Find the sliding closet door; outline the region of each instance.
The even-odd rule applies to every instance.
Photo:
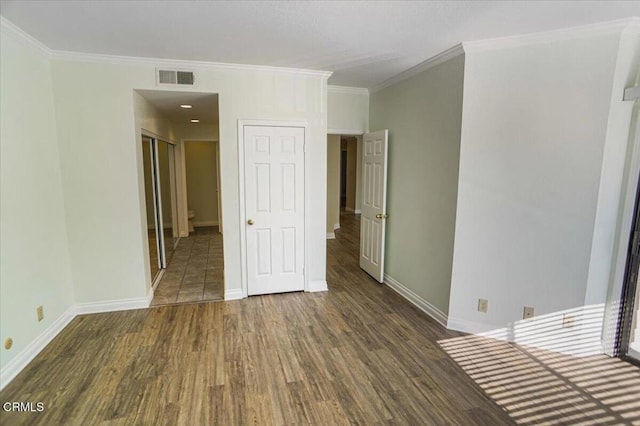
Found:
[[[174,221],[174,206],[172,188],[173,168],[171,167],[173,155],[173,146],[166,142],[157,140],[157,167],[160,198],[159,202],[162,221],[162,234],[164,253],[164,266],[166,266],[171,259],[174,251],[175,244]]]
[[[156,189],[155,185],[154,154],[154,148],[153,139],[143,136],[142,141],[143,163],[146,209],[147,225],[148,223],[147,235],[149,251],[149,257],[151,277],[152,282],[162,267],[162,260],[160,251],[158,229],[158,223],[155,205],[156,205]]]

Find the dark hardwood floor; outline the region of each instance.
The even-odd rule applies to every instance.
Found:
[[[141,310],[79,316],[0,393],[0,400],[43,402],[45,409],[39,413],[0,412],[2,424],[56,425],[133,424],[147,425],[338,424],[491,425],[514,424],[494,388],[487,389],[482,380],[492,373],[472,368],[491,359],[491,351],[502,352],[494,347],[479,355],[468,348],[486,347],[458,333],[447,331],[387,287],[379,284],[358,268],[358,221],[354,215],[344,215],[337,239],[328,241],[328,293],[295,293],[253,297],[239,301],[163,306]],[[488,396],[492,394],[505,410]]]

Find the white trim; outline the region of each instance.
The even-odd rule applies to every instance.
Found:
[[[71,306],[54,321],[37,337],[32,341],[3,367],[0,373],[0,391],[8,384],[36,357],[75,317],[76,313],[75,306]]]
[[[201,227],[218,226],[219,222],[217,221],[194,221],[193,224],[194,227]]]
[[[454,46],[398,74],[371,88],[369,93],[374,93],[414,76],[440,64],[465,53],[465,50],[462,44],[458,44]]]
[[[340,229],[340,223],[335,223],[333,227],[334,231],[338,229]]]
[[[327,129],[327,134],[330,135],[334,135],[355,136],[360,136],[367,132],[366,131],[362,129],[340,129],[334,128],[332,129]]]
[[[151,291],[152,293],[150,301],[151,301],[153,297],[153,293],[159,284],[161,280],[164,275],[166,269],[160,269],[152,281]]]
[[[389,275],[384,273],[384,284],[385,284],[401,296],[419,309],[428,315],[444,327],[447,328],[448,316],[435,306],[415,293],[407,287]]]
[[[242,299],[246,297],[242,289],[228,289],[230,290],[225,290],[224,299],[226,301],[237,300]]]
[[[327,93],[344,94],[364,95],[369,96],[369,89],[366,88],[345,86],[327,85]]]
[[[55,50],[51,50],[51,59],[55,60],[59,60],[107,64],[135,64],[152,65],[158,68],[181,69],[187,69],[191,71],[205,69],[215,71],[234,71],[263,72],[300,75],[319,77],[327,79],[333,74],[329,71],[323,71],[304,69],[258,65],[237,64],[208,61],[198,61],[127,56],[100,54]],[[186,90],[194,86],[184,85],[175,85]]]
[[[565,28],[556,30],[511,36],[466,42],[462,43],[466,53],[508,48],[518,47],[576,39],[585,38],[609,34],[626,30],[630,27],[634,28],[640,24],[640,17],[631,17],[622,19],[581,26]]]
[[[490,332],[500,328],[498,327],[487,325],[466,320],[449,317],[446,325],[447,329],[471,334],[477,334]]]
[[[633,101],[639,99],[640,99],[640,86],[636,86],[634,87],[630,87],[625,89],[623,99],[625,101]]]
[[[244,164],[245,160],[244,145],[244,126],[251,126],[294,127],[304,129],[304,233],[304,291],[309,291],[309,270],[310,238],[309,234],[310,222],[310,193],[308,186],[310,179],[310,150],[307,144],[310,144],[309,122],[305,121],[256,120],[254,119],[238,119],[238,159],[240,227],[241,277],[241,290],[244,297],[248,297],[248,284],[246,250],[246,229],[245,225],[246,221],[245,202],[245,169]]]
[[[141,127],[140,130],[141,131],[141,135],[151,139],[156,139],[163,142],[168,143],[172,145],[177,145],[177,142],[174,141],[165,136],[160,135]]]
[[[355,209],[354,212],[356,214],[361,214],[361,209]]]
[[[77,315],[120,311],[149,308],[150,304],[149,295],[148,291],[146,296],[138,298],[113,300],[109,301],[94,302],[80,303],[75,306]]]
[[[335,233],[333,232],[331,232],[326,234],[326,239],[336,239]]]
[[[51,56],[51,50],[44,44],[38,40],[4,17],[0,15],[0,27],[20,39],[21,39],[42,54],[48,58],[52,57]]]
[[[327,281],[325,280],[315,280],[309,282],[307,288],[304,290],[307,292],[315,292],[328,291]]]
[[[154,297],[155,288],[153,287],[149,289],[146,296],[147,302],[147,307],[151,307],[151,304]]]

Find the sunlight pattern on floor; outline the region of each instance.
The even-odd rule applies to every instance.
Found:
[[[438,341],[441,346],[489,396],[509,414],[516,423],[528,425],[587,424],[640,424],[640,369],[619,359],[600,355],[578,357],[507,342],[484,336],[470,335],[462,337]]]

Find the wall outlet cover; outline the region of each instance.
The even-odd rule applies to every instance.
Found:
[[[488,310],[488,300],[486,299],[479,299],[478,302],[478,312],[486,313]]]
[[[526,307],[525,305],[523,313],[523,319],[529,319],[533,317],[534,317],[534,308],[532,307]]]

